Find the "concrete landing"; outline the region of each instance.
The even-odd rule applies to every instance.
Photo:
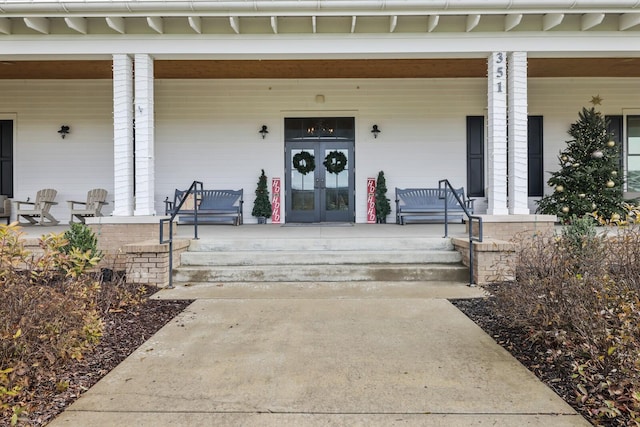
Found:
[[[589,426],[587,422],[479,328],[446,300],[425,298],[288,298],[199,299],[161,330],[58,417],[50,426],[270,426],[467,426],[482,425],[515,426]]]

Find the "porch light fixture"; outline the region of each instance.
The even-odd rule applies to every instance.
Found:
[[[371,133],[373,134],[374,138],[377,138],[378,134],[382,131],[380,131],[377,124],[374,124],[372,128]]]
[[[60,130],[56,131],[61,135],[62,140],[63,139],[67,136],[66,135],[70,133],[70,127],[67,125],[62,125],[60,129]]]
[[[265,139],[266,134],[269,133],[267,126],[268,125],[262,125],[261,130],[258,132],[262,135],[262,139]]]

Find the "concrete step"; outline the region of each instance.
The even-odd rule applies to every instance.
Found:
[[[259,238],[215,239],[207,239],[193,240],[190,245],[189,252],[196,252],[280,251],[393,251],[416,250],[426,251],[433,250],[453,250],[452,239],[436,237],[413,237],[409,238],[387,237],[376,238],[362,237],[350,237],[348,238],[273,238],[263,239]]]
[[[348,264],[422,264],[445,263],[461,263],[461,255],[455,251],[436,250],[420,251],[411,251],[274,251],[270,252],[256,251],[222,252],[184,252],[181,256],[181,265],[221,266],[260,265],[312,265],[325,264],[329,265]]]
[[[448,281],[463,282],[468,280],[469,269],[460,264],[430,264],[426,265],[414,264],[357,264],[351,265],[345,264],[335,265],[320,264],[316,265],[295,265],[291,266],[273,265],[245,266],[184,266],[174,269],[173,281],[181,283],[216,282],[308,282],[365,281]]]
[[[407,299],[416,298],[423,299],[436,298],[440,299],[463,298],[475,298],[487,295],[481,287],[469,287],[468,280],[464,282],[436,281],[420,281],[384,282],[371,281],[319,282],[205,282],[195,284],[175,283],[175,287],[170,289],[166,288],[153,295],[152,299],[219,299],[223,298],[236,299],[346,299],[350,298],[365,299],[383,298],[388,299]]]

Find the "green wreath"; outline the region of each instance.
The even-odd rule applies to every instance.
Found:
[[[302,151],[294,155],[293,160],[293,165],[296,170],[303,175],[304,175],[315,170],[315,163],[314,156],[308,152]]]
[[[326,168],[329,173],[338,174],[345,170],[347,163],[347,159],[346,155],[342,152],[336,150],[329,153],[325,158],[323,164]]]

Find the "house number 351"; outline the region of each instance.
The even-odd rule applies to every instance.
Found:
[[[498,65],[495,69],[495,77],[498,79],[503,79],[504,75],[504,66],[499,64],[502,64],[504,61],[504,55],[502,52],[498,52],[495,57],[495,64],[498,64]],[[503,81],[498,81],[497,84],[497,92],[499,93],[503,92]]]

